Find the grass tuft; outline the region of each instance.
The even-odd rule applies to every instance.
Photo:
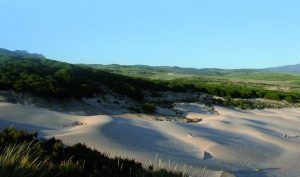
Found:
[[[53,165],[45,160],[41,159],[40,157],[40,153],[34,149],[38,146],[38,142],[37,144],[28,143],[24,143],[22,144],[9,145],[4,148],[2,153],[0,155],[0,176],[19,177],[24,177],[47,176]]]

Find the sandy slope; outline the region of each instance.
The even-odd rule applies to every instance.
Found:
[[[134,158],[149,165],[149,160],[154,164],[168,167],[170,162],[172,167],[187,165],[188,166],[194,166],[193,171],[186,167],[185,170],[197,175],[216,176],[221,176],[223,170],[230,172],[238,176],[300,176],[300,109],[265,110],[239,111],[216,107],[220,115],[194,114],[192,115],[202,117],[203,121],[197,124],[193,124],[174,122],[145,120],[134,118],[130,114],[115,116],[102,115],[96,116],[77,116],[60,113],[38,108],[28,107],[20,105],[4,103],[0,103],[0,125],[2,128],[13,124],[18,127],[24,128],[30,130],[37,130],[44,136],[49,137],[54,136],[61,139],[68,144],[72,144],[78,142],[82,142],[92,147],[111,154],[125,157]],[[73,127],[72,125],[76,121],[86,122],[87,125]],[[188,133],[193,135],[189,138]],[[158,158],[155,159],[158,153]],[[285,133],[287,137],[283,136]]]

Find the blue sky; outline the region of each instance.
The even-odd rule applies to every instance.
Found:
[[[130,64],[163,65],[201,68],[205,67],[224,68],[261,68],[265,67],[300,63],[300,0],[184,0],[25,0],[0,0],[0,47],[12,50],[21,49],[33,52],[41,53],[50,58],[73,63]]]

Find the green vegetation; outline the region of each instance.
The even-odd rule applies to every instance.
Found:
[[[155,104],[151,103],[146,103],[144,104],[143,104],[141,109],[143,110],[141,111],[147,114],[151,114],[155,113],[156,108]]]
[[[285,101],[287,101],[289,103],[296,103],[297,101],[297,97],[296,99],[293,95],[289,95],[285,97]]]
[[[181,92],[185,92],[189,90],[199,91],[205,93],[226,98],[240,98],[244,99],[255,98],[264,98],[272,100],[285,100],[290,103],[295,103],[299,101],[300,97],[300,75],[298,74],[276,73],[263,70],[233,70],[211,69],[196,69],[190,68],[168,67],[135,66],[107,65],[87,65],[91,67],[105,70],[111,72],[128,76],[147,79],[153,83],[156,87],[148,87],[154,90],[168,90]],[[289,90],[285,90],[286,87]]]
[[[47,175],[50,171],[51,166],[49,166],[46,162],[39,158],[39,153],[35,150],[37,145],[38,144],[22,143],[24,144],[14,145],[9,145],[4,148],[0,155],[0,176],[19,177],[24,177],[43,176],[47,176]]]
[[[187,79],[193,79],[197,78],[198,80],[210,82],[214,83],[223,82],[227,82],[244,84],[261,87],[267,90],[279,90],[284,87],[291,91],[300,91],[300,73],[290,73],[282,72],[284,73],[276,72],[271,70],[257,69],[238,69],[234,70],[214,69],[198,69],[190,68],[168,67],[156,67],[136,65],[135,66],[117,65],[83,65],[94,68],[104,70],[110,72],[124,75],[132,77],[145,78],[155,80],[160,80]]]
[[[300,99],[300,93],[292,88],[290,91],[286,90],[277,89],[277,85],[273,85],[267,82],[283,82],[284,79],[288,79],[289,83],[300,84],[300,77],[296,75],[276,74],[255,70],[241,70],[197,69],[173,67],[126,66],[114,65],[107,66],[99,65],[91,65],[93,68],[83,65],[74,65],[47,59],[38,55],[23,54],[11,52],[0,52],[0,89],[5,90],[11,89],[22,92],[28,91],[41,96],[59,98],[77,98],[93,96],[93,95],[104,93],[106,88],[139,101],[143,100],[143,91],[148,90],[154,93],[162,91],[185,92],[191,91],[204,93],[225,98],[239,98],[243,99],[258,98],[264,98],[272,100],[284,100],[290,103],[297,103]],[[170,75],[169,79],[157,78],[158,74],[160,76]],[[146,108],[146,111],[154,111]],[[265,82],[264,79],[270,79]],[[252,82],[256,77],[256,81]]]
[[[270,93],[272,92],[268,93],[265,95],[266,100],[267,99],[276,100],[280,100],[280,96],[278,94],[274,93]]]
[[[236,99],[226,98],[225,100],[219,99],[215,99],[213,100],[214,104],[222,105],[223,106],[236,108],[245,109],[257,109],[255,108],[261,109],[268,108],[272,108],[276,107],[277,108],[282,107],[279,105],[275,105],[270,103],[260,102],[256,102],[245,99]]]
[[[59,140],[54,139],[54,138],[47,140],[38,139],[36,133],[30,133],[12,128],[8,128],[0,132],[0,176],[19,177],[80,177],[84,176],[89,177],[103,176],[108,177],[177,177],[185,176],[181,173],[169,172],[163,169],[154,172],[152,165],[147,169],[143,168],[141,163],[136,162],[133,160],[118,158],[120,157],[110,158],[105,154],[89,148],[82,144],[77,144],[73,146],[66,146]]]
[[[45,96],[60,98],[79,98],[85,96],[91,96],[102,92],[102,87],[105,86],[120,94],[124,94],[132,98],[138,99],[142,99],[142,91],[134,84],[136,79],[89,68],[46,59],[44,58],[25,58],[18,55],[14,56],[2,54],[0,52],[0,89],[12,89],[18,91],[29,91],[35,94]]]

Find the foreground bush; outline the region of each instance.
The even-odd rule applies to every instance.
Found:
[[[3,177],[99,177],[152,177],[180,177],[185,176],[181,173],[169,172],[165,170],[153,171],[152,166],[147,169],[143,168],[142,164],[128,159],[118,158],[120,157],[111,158],[107,155],[95,150],[89,148],[82,144],[77,144],[73,146],[66,146],[59,140],[54,139],[54,138],[47,140],[38,139],[36,133],[30,133],[12,128],[8,128],[0,132],[0,176]]]

